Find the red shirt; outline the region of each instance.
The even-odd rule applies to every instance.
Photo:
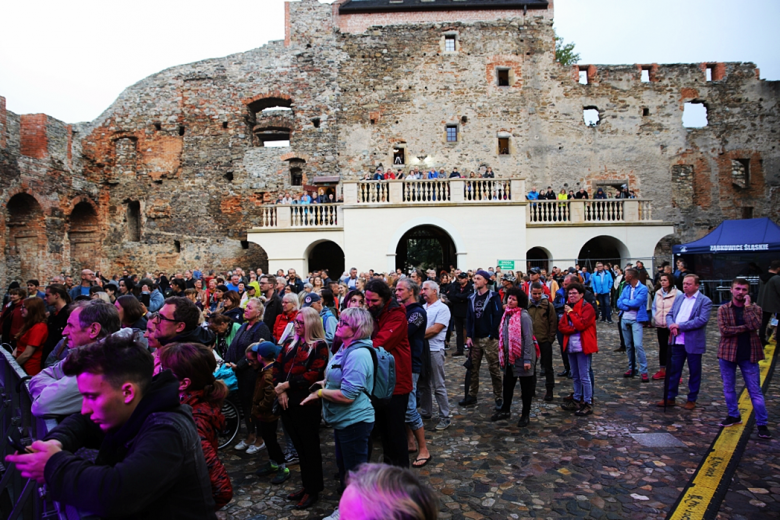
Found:
[[[46,323],[41,322],[36,324],[31,328],[18,340],[17,347],[17,356],[21,355],[27,348],[32,348],[36,350],[32,355],[21,367],[32,377],[42,371],[42,355],[43,347],[48,336],[48,328]]]
[[[378,319],[374,319],[375,326],[372,335],[374,347],[382,347],[395,358],[396,382],[393,395],[409,394],[413,391],[411,352],[408,336],[408,323],[405,308],[399,305],[395,300],[391,300],[382,311]]]

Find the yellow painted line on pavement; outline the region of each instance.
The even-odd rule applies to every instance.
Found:
[[[739,463],[739,457],[735,458],[735,452],[744,434],[750,435],[750,431],[745,431],[753,412],[752,402],[746,387],[741,393],[738,404],[743,423],[739,425],[723,428],[716,438],[707,456],[699,467],[692,482],[688,486],[674,508],[666,518],[670,520],[702,520],[715,517],[710,510],[710,516],[705,516],[708,512],[718,489],[724,482],[724,476],[732,462]],[[767,344],[764,349],[765,359],[759,362],[760,376],[760,386],[763,386],[775,356],[776,344]],[[722,495],[726,493],[724,489]]]

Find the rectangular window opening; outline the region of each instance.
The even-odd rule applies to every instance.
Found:
[[[732,183],[733,185],[743,189],[749,187],[750,183],[750,163],[749,159],[732,159]]]
[[[279,140],[275,141],[264,141],[263,144],[264,147],[289,147],[290,145],[290,141],[288,140]]]
[[[454,35],[445,35],[445,49],[443,49],[447,52],[452,52],[456,51],[456,36]]]
[[[710,83],[713,79],[713,72],[714,66],[708,65],[705,72],[706,76],[706,81]]]
[[[599,110],[595,107],[583,107],[583,120],[587,127],[594,127],[598,125],[600,121],[600,115]]]
[[[499,155],[509,155],[510,153],[509,142],[509,138],[505,137],[498,137],[498,145]]]
[[[293,186],[303,186],[303,181],[302,172],[301,168],[294,167],[290,169],[290,184]]]
[[[686,102],[684,105],[684,109],[682,117],[682,123],[684,128],[702,128],[708,126],[708,111],[706,106],[700,102]]]
[[[509,86],[509,69],[497,69],[497,74],[498,86]]]
[[[446,128],[446,138],[447,142],[458,142],[458,127],[455,125],[448,125]]]
[[[585,85],[589,84],[588,83],[588,76],[587,69],[580,69],[579,72],[579,83]]]
[[[646,117],[650,115],[650,111],[648,107],[647,109],[646,107],[642,109],[642,113],[643,117]]]
[[[641,74],[641,82],[644,83],[649,83],[650,81],[650,70],[648,69],[642,69]]]
[[[754,208],[752,207],[743,207],[741,208],[742,212],[742,219],[752,219],[753,217],[753,212]]]
[[[393,165],[405,165],[405,148],[394,148],[393,153]]]

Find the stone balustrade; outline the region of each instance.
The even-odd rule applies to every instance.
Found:
[[[491,203],[516,203],[524,201],[525,183],[523,179],[476,179],[455,178],[451,179],[434,179],[371,181],[343,181],[344,204],[404,204]]]
[[[527,201],[526,220],[527,224],[559,225],[580,224],[588,224],[635,223],[652,221],[652,201],[640,199],[574,199],[565,201],[547,200]]]

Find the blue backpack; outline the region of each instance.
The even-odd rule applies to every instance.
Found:
[[[374,379],[372,391],[368,392],[365,388],[363,391],[368,395],[375,407],[381,407],[387,405],[392,397],[396,382],[396,373],[394,357],[382,347],[371,347],[362,345],[357,348],[364,348],[369,350],[372,358],[374,369]]]

